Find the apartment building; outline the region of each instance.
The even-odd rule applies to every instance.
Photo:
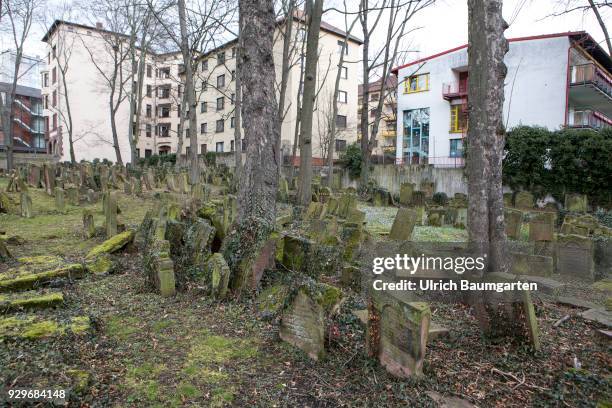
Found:
[[[115,153],[112,140],[109,100],[111,89],[107,80],[112,71],[115,52],[123,53],[122,47],[127,45],[127,37],[104,29],[101,25],[94,27],[57,20],[42,39],[48,44],[47,66],[42,73],[44,113],[48,131],[47,136],[50,151],[62,160],[69,160],[66,126],[67,122],[67,102],[71,107],[75,151],[77,160],[107,159],[115,161]],[[138,135],[137,150],[139,158],[157,154],[177,153],[180,137],[183,141],[180,154],[187,154],[192,143],[185,137],[189,123],[186,118],[181,129],[181,105],[184,89],[182,57],[180,53],[156,54],[148,51],[146,58],[143,99],[140,126],[133,131]],[[197,146],[200,154],[210,151],[230,152],[237,147],[233,146],[236,44],[234,39],[199,57],[196,72],[197,122]],[[329,119],[329,103],[333,95],[333,89],[341,48],[350,56],[357,56],[361,41],[351,36],[346,47],[341,47],[346,36],[342,31],[326,23],[321,23],[317,105],[313,128],[313,155],[316,159],[325,157],[325,120]],[[339,150],[356,139],[357,66],[343,66],[339,97],[337,146]],[[300,64],[294,64],[290,71],[285,103],[287,108],[281,131],[283,152],[290,153],[294,137],[297,114],[297,101],[300,88]],[[128,134],[130,119],[128,97],[132,87],[126,79],[121,90],[124,100],[118,107],[116,117],[120,149],[124,163],[130,161]],[[274,51],[278,82],[280,82],[282,59],[282,37],[279,33],[281,20],[275,38]],[[303,20],[296,16],[294,23],[297,41],[305,41]],[[127,57],[121,64],[122,78],[129,78],[131,70],[130,61]],[[108,37],[121,37],[120,47],[109,47]],[[61,76],[60,67],[74,67]],[[118,85],[115,89],[115,102],[120,89]]]
[[[387,80],[386,87],[382,88],[382,79],[369,84],[369,95],[368,112],[367,112],[370,130],[373,127],[379,100],[380,93],[384,92],[383,108],[378,125],[378,130],[372,152],[373,156],[381,157],[384,163],[388,158],[392,163],[395,159],[396,142],[397,134],[396,130],[397,118],[397,76],[391,75]],[[363,94],[363,90],[364,86],[360,84],[358,88],[358,115],[357,119],[358,123],[358,139],[361,139],[361,130],[360,125],[362,112]]]
[[[16,90],[16,96],[12,107],[14,116],[12,126],[14,153],[45,153],[46,149],[44,133],[44,122],[43,117],[39,69],[42,62],[38,57],[22,56]],[[6,101],[6,96],[11,90],[13,80],[16,54],[12,51],[7,50],[0,53],[0,96]],[[5,135],[0,122],[0,151],[4,150],[5,140]]]
[[[589,128],[598,129],[612,125],[612,59],[587,32],[568,32],[562,33],[509,39],[509,50],[505,57],[508,72],[505,80],[504,123],[508,129],[519,125],[542,126],[552,130],[567,127]],[[467,44],[407,64],[393,69],[400,79],[398,87],[398,103],[396,164],[432,164],[438,167],[459,167],[464,165],[463,145],[467,130],[467,115],[469,78]]]

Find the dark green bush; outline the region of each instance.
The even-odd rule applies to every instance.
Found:
[[[432,201],[436,204],[441,206],[445,206],[448,202],[448,197],[446,193],[442,192],[436,192],[432,197]]]
[[[352,178],[358,178],[361,173],[362,160],[361,149],[357,143],[353,143],[347,147],[346,151],[342,154],[340,159],[341,165],[345,168],[349,170],[349,173]]]

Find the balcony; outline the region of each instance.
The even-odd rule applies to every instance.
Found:
[[[570,115],[569,122],[570,122],[568,126],[572,128],[583,128],[590,129],[599,130],[612,127],[612,120],[604,115],[600,112],[595,111],[591,110],[583,110],[581,111],[574,111],[572,115]]]
[[[442,95],[445,100],[449,101],[455,99],[462,98],[466,98],[468,94],[468,80],[461,80],[453,83],[444,83],[442,86]]]
[[[608,117],[612,117],[612,76],[601,68],[592,63],[571,66],[570,76],[569,103],[574,106],[588,106]]]

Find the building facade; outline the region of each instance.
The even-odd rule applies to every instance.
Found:
[[[505,81],[505,94],[503,119],[507,129],[521,125],[540,126],[553,130],[565,127],[596,128],[612,126],[612,59],[585,31],[564,33],[509,39],[509,50],[505,57],[508,72]],[[420,59],[394,69],[398,76],[398,103],[396,164],[432,164],[438,167],[459,167],[464,165],[463,143],[467,133],[467,116],[469,80],[467,44],[426,58]]]
[[[110,94],[112,89],[108,81],[116,60],[114,52],[127,44],[127,36],[104,30],[101,26],[93,27],[56,20],[43,39],[48,45],[47,65],[42,73],[44,113],[48,128],[47,135],[49,150],[61,160],[69,160],[67,127],[68,123],[67,104],[70,105],[73,142],[77,160],[91,160],[95,158],[116,160],[110,123]],[[137,153],[139,157],[171,153],[187,154],[193,143],[186,137],[189,121],[181,118],[184,89],[182,55],[178,53],[156,54],[147,52],[139,128],[134,130],[137,140]],[[234,150],[234,108],[236,57],[236,40],[227,43],[199,57],[195,72],[197,111],[196,145],[200,154],[208,152],[230,152]],[[341,46],[346,36],[343,32],[322,22],[319,46],[318,93],[313,124],[313,158],[322,160],[326,155],[325,142],[327,126]],[[356,140],[357,76],[357,64],[348,64],[342,69],[337,122],[339,128],[336,145],[340,148]],[[285,100],[286,111],[281,127],[282,148],[285,155],[291,154],[298,112],[296,103],[300,89],[300,62],[296,63],[291,65]],[[131,80],[125,80],[123,84],[114,88],[115,103],[121,94],[125,100],[118,104],[116,116],[120,151],[124,162],[130,162],[128,131],[130,125],[129,96],[132,89]],[[282,36],[278,32],[285,26],[279,22],[275,35],[274,52],[278,83],[280,83],[282,60]],[[303,20],[294,18],[295,50],[300,50],[305,39]],[[360,40],[350,36],[348,44],[344,49],[349,58],[358,55]],[[125,58],[120,64],[123,78],[131,78],[131,59]],[[121,47],[109,47],[108,37],[123,38]],[[182,148],[178,153],[179,141],[182,137]]]
[[[378,129],[372,152],[373,156],[380,157],[383,163],[387,162],[392,163],[395,159],[395,155],[397,135],[396,127],[397,121],[397,76],[391,75],[387,81],[386,87],[382,89],[382,79],[369,84],[369,91],[368,112],[367,112],[370,131],[374,124],[380,93],[384,91],[382,111],[378,125]],[[361,129],[360,125],[362,112],[363,94],[363,85],[359,85],[358,92],[358,139],[361,139]]]
[[[14,116],[12,126],[14,153],[46,153],[44,121],[42,106],[39,69],[42,62],[36,57],[22,56],[16,90],[16,94],[12,108]],[[6,103],[6,96],[11,90],[13,80],[15,64],[15,53],[9,50],[0,53],[0,95]],[[4,150],[5,140],[5,133],[0,122],[0,151]]]

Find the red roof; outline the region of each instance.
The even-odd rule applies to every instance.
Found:
[[[507,40],[510,42],[515,42],[533,40],[552,38],[560,37],[564,37],[588,35],[585,31],[576,31],[572,32],[557,33],[549,34],[539,35],[511,38]],[[394,68],[391,71],[396,74],[400,71],[398,70],[420,63],[445,55],[462,49],[467,48],[468,44],[466,44],[426,57],[422,58]]]

